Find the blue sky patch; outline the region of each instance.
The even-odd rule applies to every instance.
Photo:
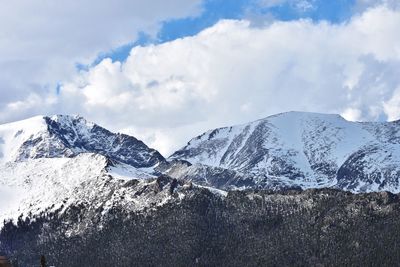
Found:
[[[269,0],[205,0],[202,7],[203,11],[198,17],[192,17],[180,19],[173,19],[163,22],[159,32],[155,38],[143,32],[140,33],[137,40],[108,52],[101,53],[92,64],[88,65],[76,64],[77,70],[84,70],[99,63],[105,58],[110,58],[114,61],[124,61],[129,55],[132,48],[139,45],[144,46],[150,44],[158,44],[189,36],[196,35],[201,31],[213,25],[222,19],[249,19],[253,16],[258,18],[263,17],[270,20],[272,18],[276,20],[287,21],[305,18],[315,21],[320,21],[324,20],[333,23],[341,23],[349,19],[352,15],[355,3],[355,0],[277,0],[273,1]]]

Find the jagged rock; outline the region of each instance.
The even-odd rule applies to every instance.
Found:
[[[146,146],[143,142],[134,137],[123,134],[113,133],[93,123],[86,121],[83,117],[75,116],[57,115],[50,117],[37,117],[23,121],[8,124],[0,125],[0,138],[4,141],[0,146],[0,150],[3,156],[0,161],[23,161],[28,159],[45,158],[73,157],[81,153],[97,153],[106,156],[110,161],[114,160],[118,162],[125,163],[137,168],[153,167],[166,161],[159,152]]]

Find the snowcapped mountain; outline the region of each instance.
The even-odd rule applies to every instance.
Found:
[[[78,116],[66,116],[36,117],[18,122],[0,125],[0,220],[49,212],[62,211],[79,203],[86,203],[87,207],[105,210],[111,205],[118,205],[132,210],[142,208],[151,203],[167,203],[170,195],[154,193],[136,194],[134,190],[151,187],[162,174],[168,176],[166,184],[177,183],[183,185],[192,181],[196,184],[207,187],[214,192],[225,194],[215,189],[262,188],[268,189],[333,187],[357,192],[384,191],[400,192],[400,122],[359,123],[346,121],[341,116],[311,113],[290,112],[273,116],[243,125],[221,128],[207,132],[191,140],[186,147],[176,152],[167,160],[159,153],[134,137],[111,132]],[[136,185],[128,190],[125,183]]]
[[[0,125],[0,223],[5,220],[30,217],[48,213],[63,212],[72,206],[83,205],[90,209],[106,211],[110,207],[117,205],[130,210],[139,210],[157,203],[167,203],[170,196],[167,192],[154,194],[152,190],[146,188],[153,188],[160,174],[156,169],[167,163],[161,154],[155,150],[148,147],[142,142],[131,136],[113,133],[78,116],[64,116],[58,115],[50,117],[36,117],[18,122]],[[148,193],[137,194],[135,190],[141,190]]]
[[[302,255],[288,261],[286,265],[301,262],[305,265],[315,265],[315,252],[324,244],[326,254],[337,253],[323,264],[338,259],[342,266],[352,256],[343,253],[333,240],[351,233],[354,237],[345,242],[345,252],[361,246],[366,251],[358,256],[368,262],[376,258],[374,252],[388,243],[394,249],[397,239],[393,237],[398,231],[399,197],[387,192],[355,195],[341,190],[324,189],[296,190],[302,188],[332,187],[356,192],[383,191],[400,192],[400,122],[364,123],[350,122],[337,115],[289,112],[242,125],[222,128],[210,131],[191,140],[188,145],[167,159],[134,137],[113,133],[78,116],[35,117],[24,121],[0,125],[0,254],[8,255],[22,266],[35,266],[39,255],[45,253],[49,260],[57,266],[115,266],[149,265],[220,265],[230,261],[233,255],[239,258],[231,261],[231,265],[249,263],[249,258],[265,265],[276,265],[276,259],[285,258],[288,250],[293,255]],[[373,231],[383,239],[364,234]],[[295,189],[270,191],[261,189]],[[262,258],[271,251],[271,258]],[[225,250],[239,247],[239,251]],[[225,189],[249,189],[241,191]],[[250,257],[248,251],[256,251]],[[371,246],[377,240],[382,242]]]
[[[93,123],[87,121],[83,118],[78,116],[71,116],[58,115],[50,117],[36,117],[18,122],[0,125],[0,162],[23,161],[28,159],[43,158],[73,157],[83,152],[101,154],[112,160],[128,164],[135,167],[153,167],[165,161],[162,155],[157,151],[148,147],[142,142],[135,138],[124,134],[115,134]]]
[[[151,196],[137,198],[132,190],[139,187],[128,186],[141,184],[148,185],[155,182],[155,177],[148,173],[148,168],[142,169],[123,164],[114,165],[105,157],[99,154],[83,153],[75,157],[69,158],[48,158],[32,159],[21,162],[10,162],[0,166],[0,221],[11,219],[16,221],[19,216],[25,217],[45,213],[49,213],[57,211],[62,212],[69,207],[84,204],[88,205],[92,209],[99,209],[106,210],[116,204],[124,206],[132,210],[151,205]],[[161,196],[160,202],[165,199]]]
[[[197,175],[195,181],[205,184],[222,188],[237,187],[255,187],[268,188],[277,186],[310,188],[327,187],[336,187],[357,192],[363,192],[385,190],[396,192],[400,191],[399,179],[400,175],[400,122],[350,122],[338,115],[297,112],[287,112],[242,125],[221,128],[209,131],[193,139],[183,148],[174,153],[170,158],[188,161],[192,164],[216,167],[235,172],[242,179],[233,179],[222,185],[215,180],[209,181]]]

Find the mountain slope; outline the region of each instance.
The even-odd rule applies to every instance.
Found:
[[[69,158],[52,158],[30,159],[23,162],[13,162],[0,166],[0,189],[3,193],[0,197],[0,222],[11,219],[17,221],[18,217],[29,217],[46,212],[63,212],[66,208],[83,203],[88,203],[92,209],[100,209],[105,210],[116,203],[129,209],[139,209],[151,204],[151,197],[140,200],[134,198],[134,193],[125,185],[130,183],[137,184],[142,183],[147,186],[153,182],[154,184],[155,177],[149,173],[147,168],[142,169],[122,164],[113,164],[105,157],[98,154],[83,153],[75,157]],[[164,201],[164,196],[158,202]]]
[[[156,266],[205,265],[253,266],[264,265],[364,265],[369,263],[392,265],[399,261],[397,250],[400,225],[396,219],[400,212],[399,196],[384,192],[365,194],[357,194],[329,189],[312,189],[304,191],[298,188],[333,186],[358,192],[389,190],[398,191],[400,136],[398,122],[386,123],[354,123],[345,121],[341,116],[304,113],[285,113],[244,125],[214,130],[194,139],[183,149],[177,152],[167,161],[157,152],[133,137],[112,133],[79,117],[65,116],[37,117],[24,121],[0,126],[0,253],[8,256],[20,266],[37,266],[38,255],[45,254],[50,263],[59,266],[115,266],[152,265]],[[214,188],[248,190],[226,192]]]
[[[216,129],[205,133],[193,139],[183,148],[175,152],[170,158],[188,161],[193,164],[202,164],[236,171],[247,175],[247,185],[251,187],[268,187],[269,182],[280,181],[288,185],[306,188],[335,186],[344,189],[360,192],[383,190],[399,192],[400,188],[398,180],[400,172],[400,122],[375,122],[363,123],[347,121],[338,115],[297,112],[289,112],[268,117],[251,123],[235,126]]]
[[[155,169],[167,164],[166,160],[155,150],[148,147],[138,139],[124,134],[115,134],[80,117],[58,115],[50,117],[36,117],[22,121],[0,125],[0,223],[11,219],[15,221],[19,218],[27,218],[49,212],[63,212],[69,207],[85,203],[92,209],[99,209],[106,210],[110,205],[117,204],[130,210],[143,208],[156,202],[163,203],[168,199],[168,195],[160,194],[152,200],[153,196],[146,197],[142,194],[135,195],[125,184],[135,184],[138,191],[141,187],[150,187],[160,173]]]
[[[92,227],[87,231],[78,235],[71,235],[71,229],[84,226],[92,220],[96,222],[101,212],[88,208],[88,204],[82,204],[69,208],[63,213],[51,213],[46,216],[38,216],[31,220],[20,220],[17,226],[8,223],[0,233],[0,253],[5,253],[11,259],[18,262],[18,266],[36,267],[41,254],[45,254],[49,265],[78,267],[83,266],[397,266],[400,259],[398,244],[400,237],[400,203],[399,196],[384,192],[363,194],[354,194],[338,190],[326,189],[299,191],[272,192],[260,190],[231,191],[224,199],[204,189],[188,188],[183,190],[185,197],[180,199],[177,192],[172,194],[169,202],[151,209],[136,211],[130,211],[118,206],[112,207],[106,217],[101,220],[101,227]]]
[[[51,117],[36,117],[26,120],[18,122],[0,125],[0,162],[19,161],[36,158],[45,158],[72,157],[84,152],[102,154],[110,159],[125,163],[135,167],[153,167],[166,161],[162,155],[157,151],[148,147],[142,142],[134,137],[122,134],[115,134],[93,123],[86,121],[83,117],[75,116],[56,115]]]

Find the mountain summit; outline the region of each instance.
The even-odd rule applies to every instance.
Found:
[[[194,164],[201,164],[230,170],[245,174],[245,179],[233,181],[222,186],[227,187],[258,187],[267,188],[274,184],[279,183],[288,186],[299,186],[303,188],[328,187],[334,187],[359,192],[385,190],[399,192],[400,160],[400,125],[399,121],[391,122],[350,122],[338,115],[300,112],[288,112],[275,115],[249,123],[211,130],[190,140],[187,145],[173,154],[170,158],[184,160]]]
[[[153,167],[166,160],[159,152],[146,146],[143,142],[134,137],[123,134],[113,133],[105,129],[78,116],[57,115],[49,117],[42,117],[40,116],[18,122],[0,125],[0,162],[15,161],[23,161],[27,159],[46,158],[73,157],[81,153],[97,153],[103,155],[112,160],[128,164],[134,167]]]
[[[383,191],[400,192],[399,178],[400,172],[400,125],[399,121],[389,122],[350,122],[338,115],[300,112],[286,112],[245,124],[211,130],[190,140],[186,146],[172,154],[169,159],[165,159],[159,152],[146,146],[143,142],[131,136],[111,132],[78,116],[59,115],[47,117],[36,117],[18,122],[0,125],[0,163],[13,162],[22,162],[33,159],[46,158],[71,158],[83,153],[99,154],[118,164],[125,164],[131,168],[148,168],[152,174],[158,175],[162,173],[178,179],[190,180],[201,185],[226,190],[233,189],[256,188],[270,189],[299,187],[303,189],[312,188],[332,187],[357,192]]]
[[[24,121],[0,125],[0,254],[6,254],[24,266],[34,266],[38,253],[46,252],[50,261],[58,266],[115,266],[147,265],[221,265],[226,263],[244,265],[257,258],[257,265],[277,265],[277,259],[286,259],[289,254],[294,256],[283,264],[321,265],[336,262],[338,266],[363,260],[364,265],[377,260],[376,251],[386,246],[395,250],[383,250],[380,255],[389,266],[399,261],[395,251],[399,226],[397,219],[400,205],[399,196],[386,192],[354,195],[340,190],[314,188],[329,187],[357,192],[384,191],[400,192],[400,124],[396,122],[350,122],[337,115],[289,112],[241,125],[211,130],[193,139],[183,148],[167,159],[134,137],[113,133],[78,116],[35,117]],[[322,248],[324,252],[317,262],[314,253]],[[274,192],[260,189],[281,189]],[[377,235],[365,235],[366,231]],[[340,243],[331,240],[345,240]]]
[[[79,116],[57,115],[53,116],[39,116],[17,122],[0,125],[0,230],[2,221],[11,219],[35,217],[51,212],[62,214],[71,207],[80,206],[88,210],[94,209],[103,210],[99,218],[106,214],[106,210],[119,206],[125,210],[139,210],[157,203],[167,203],[170,194],[179,184],[175,181],[171,189],[166,185],[172,182],[172,178],[164,178],[163,182],[156,180],[161,174],[156,168],[166,168],[169,164],[159,152],[146,146],[143,142],[134,137],[118,133],[113,133]],[[155,190],[159,194],[152,194]]]

